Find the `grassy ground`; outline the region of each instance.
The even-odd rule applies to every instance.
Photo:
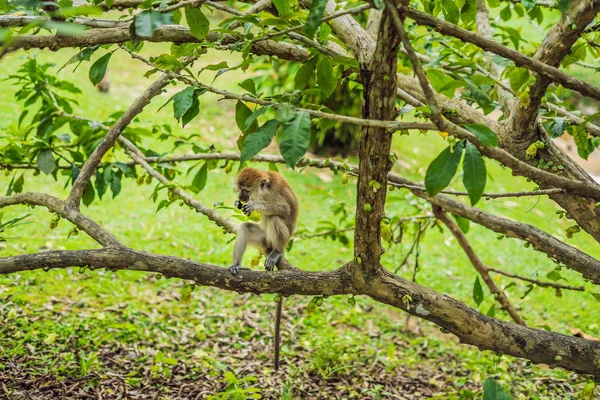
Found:
[[[351,306],[345,297],[329,297],[314,314],[305,315],[309,298],[295,297],[286,300],[283,327],[282,368],[277,374],[272,370],[271,351],[273,296],[242,295],[198,287],[189,302],[182,301],[183,282],[133,272],[81,271],[70,269],[63,271],[21,273],[0,277],[0,397],[28,393],[35,398],[103,397],[140,398],[246,398],[259,393],[265,398],[477,398],[486,378],[494,377],[520,399],[573,399],[585,382],[585,378],[564,371],[529,365],[524,361],[467,348],[429,323],[407,318],[402,312],[361,297]],[[83,211],[127,244],[137,249],[183,257],[226,266],[230,260],[231,238],[204,218],[176,205],[156,213],[156,206],[149,198],[155,184],[140,186],[128,180],[115,200],[107,196]],[[530,326],[570,334],[577,330],[600,337],[596,300],[588,293],[563,292],[559,297],[551,290],[536,288],[521,300],[527,289],[524,283],[503,278],[498,280]],[[471,294],[476,273],[447,231],[428,230],[420,249],[418,282],[475,306]],[[107,95],[97,92],[88,81],[86,64],[73,74],[68,67],[59,76],[75,80],[83,91],[77,113],[98,120],[126,107],[149,83],[140,72],[143,66],[118,51],[110,64],[111,92]],[[332,209],[342,202],[351,222],[355,195],[354,185],[342,185],[340,177],[326,171],[309,169],[283,172],[297,190],[301,205],[299,230],[314,231],[322,220],[338,221]],[[68,239],[69,224],[63,220],[55,231],[48,228],[51,216],[39,208],[16,207],[5,210],[5,219],[31,213],[28,223],[9,233],[13,238],[0,248],[1,257],[50,249],[83,249],[97,246],[83,234]],[[555,268],[548,258],[524,247],[522,242],[505,239],[474,225],[467,236],[485,264],[529,276],[544,276]],[[220,150],[234,150],[237,128],[233,122],[234,104],[206,95],[201,98],[200,116],[177,134],[199,134],[198,145],[214,144]],[[556,216],[557,207],[544,197],[487,201],[481,207],[537,226],[563,239],[568,222]],[[297,240],[288,256],[291,262],[305,270],[332,270],[352,257],[352,246],[320,238]],[[401,161],[395,171],[419,180],[428,164],[446,144],[437,134],[398,136],[393,146]],[[206,188],[196,198],[208,205],[235,200],[231,189],[232,176],[218,169],[211,171]],[[14,89],[8,81],[0,81],[0,137],[3,130],[14,129],[22,105],[13,101]],[[533,187],[488,161],[490,191],[522,190]],[[419,212],[420,203],[402,190],[389,193],[388,215],[411,215]],[[153,102],[139,118],[138,124],[173,122],[170,106],[156,112],[168,97],[164,95]],[[63,183],[43,175],[33,178],[28,173],[25,191],[44,191],[64,198]],[[399,266],[410,245],[412,233],[408,232],[403,244],[390,248],[382,260],[391,270]],[[568,242],[600,257],[598,244],[580,232]],[[238,71],[219,77],[214,85],[234,91],[243,74]],[[66,50],[53,54],[39,54],[39,60],[63,64],[74,52]],[[4,57],[2,78],[14,71],[22,60],[23,54]],[[219,61],[224,53],[208,53],[201,62],[207,65]],[[494,303],[488,291],[479,309],[486,313]],[[562,275],[575,286],[581,283],[577,275],[563,270]],[[12,176],[0,176],[0,190],[3,194]],[[411,278],[413,261],[397,272]],[[177,181],[190,183],[184,172]],[[155,45],[149,53],[157,54],[161,46]],[[227,58],[232,66],[237,60],[233,54]],[[126,161],[126,156],[116,152],[114,157]],[[507,318],[499,309],[496,316]]]

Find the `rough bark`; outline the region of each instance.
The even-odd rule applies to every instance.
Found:
[[[389,157],[392,140],[392,135],[385,128],[365,127],[362,133],[359,150],[359,178],[357,184],[355,245],[355,259],[360,261],[361,276],[368,284],[380,268],[379,262],[382,252],[380,241],[380,223],[385,214],[385,204],[387,189],[387,175],[393,165]],[[360,57],[364,62],[360,65],[363,84],[363,95],[362,116],[366,119],[377,119],[392,122],[396,117],[396,70],[399,41],[394,32],[390,14],[384,13],[381,19],[376,46],[371,58],[365,62],[366,57]]]
[[[600,342],[588,340],[541,330],[528,328],[504,321],[488,317],[452,298],[398,277],[385,270],[380,279],[373,282],[369,289],[369,296],[376,300],[402,309],[415,316],[432,322],[458,337],[462,343],[476,346],[481,350],[490,350],[500,354],[526,358],[534,362],[559,366],[582,373],[600,376]]]
[[[92,29],[86,31],[80,36],[28,35],[20,35],[9,45],[8,50],[39,48],[55,51],[62,48],[88,46],[106,44],[119,44],[134,40],[140,40],[152,42],[197,43],[205,41],[214,42],[218,41],[223,45],[233,44],[241,40],[237,35],[221,35],[216,32],[210,32],[203,41],[191,35],[187,27],[175,25],[164,25],[154,31],[152,36],[148,38],[135,36],[130,30],[128,26],[120,28]],[[273,55],[285,59],[295,61],[304,61],[308,56],[308,52],[304,49],[290,43],[262,40],[254,43],[250,52],[257,55]]]

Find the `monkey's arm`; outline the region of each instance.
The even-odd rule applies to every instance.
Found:
[[[250,201],[243,205],[243,212],[249,214],[253,211],[257,211],[264,215],[274,215],[279,216],[284,218],[288,216],[291,212],[290,208],[287,204],[283,203],[270,202],[264,201]]]

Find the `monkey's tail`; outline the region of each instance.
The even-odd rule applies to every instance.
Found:
[[[283,297],[281,294],[276,308],[275,322],[274,337],[274,367],[276,371],[279,369],[280,357],[279,359],[280,347],[280,332],[281,318],[283,303]]]

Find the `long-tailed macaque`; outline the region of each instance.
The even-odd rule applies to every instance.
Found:
[[[295,230],[298,212],[298,205],[296,197],[290,186],[280,174],[272,171],[262,171],[252,168],[244,168],[234,182],[234,188],[238,195],[236,207],[242,210],[246,215],[250,215],[253,211],[257,211],[262,217],[259,223],[248,222],[241,224],[234,246],[233,260],[229,270],[233,275],[237,275],[240,269],[242,258],[248,244],[252,245],[260,250],[266,255],[265,266],[266,270],[271,271],[280,259],[291,236]]]
[[[248,222],[241,224],[234,246],[233,260],[229,270],[233,275],[237,275],[240,269],[242,258],[248,244],[255,246],[266,255],[265,266],[266,270],[271,271],[283,255],[287,244],[296,227],[298,211],[298,205],[296,197],[290,186],[280,174],[270,171],[262,171],[252,168],[244,168],[234,182],[234,188],[238,195],[235,205],[248,216],[255,210],[262,216],[259,224]],[[274,347],[274,365],[276,371],[279,367],[280,327],[283,297],[280,296],[277,306],[275,318]]]

